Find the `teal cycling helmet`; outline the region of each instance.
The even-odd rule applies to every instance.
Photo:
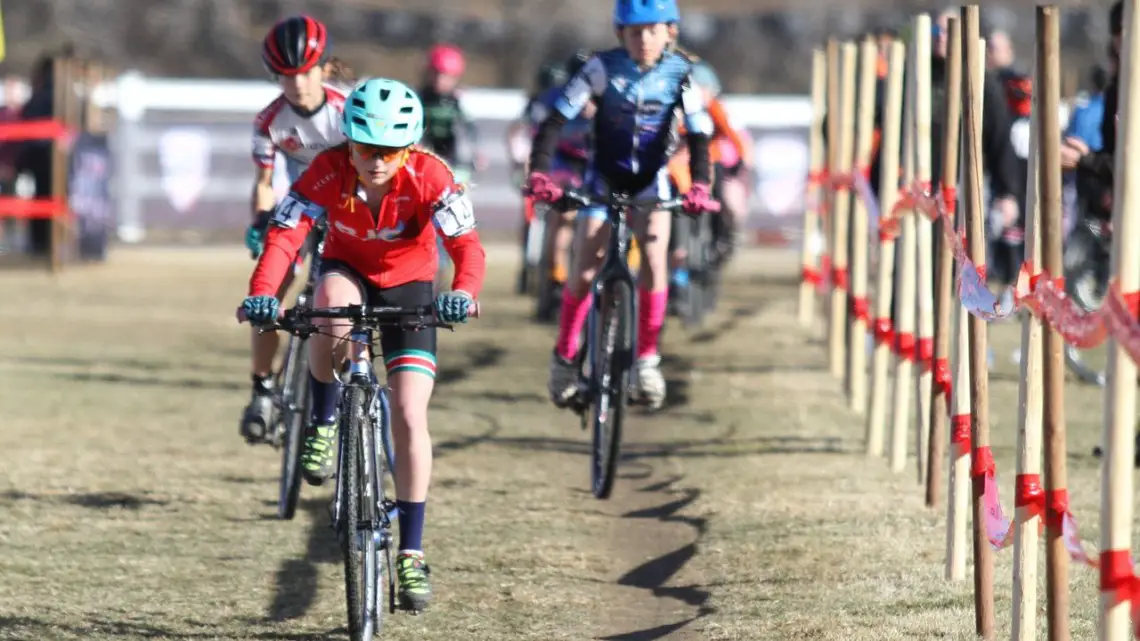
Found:
[[[370,145],[398,148],[408,147],[420,141],[424,132],[424,110],[421,100],[413,90],[399,81],[383,78],[372,78],[358,85],[346,100],[343,114],[342,131],[349,140]]]
[[[613,19],[615,27],[620,28],[628,26],[664,23],[676,23],[680,21],[680,13],[676,0],[617,0],[614,9]]]
[[[691,77],[693,84],[709,92],[714,97],[721,95],[722,89],[721,84],[716,73],[709,64],[703,61],[699,61],[692,66],[691,73]]]

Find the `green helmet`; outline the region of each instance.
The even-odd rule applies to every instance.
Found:
[[[715,97],[720,95],[721,91],[721,85],[716,73],[708,63],[703,61],[698,61],[693,66],[691,72],[691,77],[694,84],[699,87],[707,91]]]
[[[421,100],[413,90],[399,81],[383,78],[372,78],[358,85],[346,100],[343,114],[342,131],[349,140],[370,145],[399,148],[410,146],[420,141],[424,131],[424,110]]]

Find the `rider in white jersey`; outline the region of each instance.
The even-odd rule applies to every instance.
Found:
[[[318,154],[346,141],[340,129],[346,93],[326,83],[326,64],[333,66],[339,63],[327,59],[328,39],[326,26],[308,15],[287,17],[272,28],[263,42],[262,59],[267,70],[280,86],[283,93],[259,113],[254,122],[252,153],[257,172],[252,198],[253,219],[246,233],[246,245],[255,259],[261,254],[269,217],[277,204],[273,186],[274,163],[277,153],[284,155],[289,182],[295,181]],[[240,425],[240,433],[251,444],[265,441],[272,419],[273,360],[278,350],[277,333],[260,334],[254,329],[252,339],[252,390],[250,404],[245,408]],[[280,299],[292,284],[288,277],[277,294]]]

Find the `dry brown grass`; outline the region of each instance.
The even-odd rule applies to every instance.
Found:
[[[599,503],[587,493],[586,437],[573,418],[550,409],[543,392],[551,330],[525,321],[526,304],[509,293],[513,254],[500,252],[493,264],[485,318],[442,339],[440,386],[431,415],[438,457],[426,542],[434,569],[439,606],[422,617],[390,618],[384,636],[394,639],[762,639],[770,641],[972,638],[971,585],[942,581],[943,515],[925,510],[912,472],[897,476],[862,455],[862,423],[849,414],[814,334],[794,328],[790,262],[749,255],[731,284],[713,330],[687,336],[673,325],[665,337],[676,404],[662,415],[630,423],[621,480],[612,500]],[[55,280],[35,272],[0,273],[0,431],[5,441],[0,483],[0,639],[256,639],[293,641],[344,637],[343,590],[338,551],[327,524],[327,490],[304,489],[302,513],[291,524],[273,520],[278,462],[274,451],[247,448],[236,435],[236,418],[245,400],[247,333],[230,320],[250,264],[235,250],[120,250],[109,266],[78,268]],[[1099,439],[1101,392],[1073,384],[1068,399],[1073,509],[1095,542],[1099,484],[1096,461],[1087,454]],[[995,451],[1006,496],[1011,494],[1017,382],[1009,356],[1017,337],[1015,325],[994,326],[998,365],[992,384]],[[1092,639],[1097,590],[1093,571],[1073,569],[1073,638]],[[1011,553],[998,554],[998,620],[1009,630]]]

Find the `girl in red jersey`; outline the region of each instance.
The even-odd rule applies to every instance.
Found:
[[[356,304],[418,306],[433,304],[433,283],[438,267],[437,236],[456,265],[451,291],[434,298],[435,309],[443,322],[465,322],[485,276],[485,253],[476,232],[472,204],[445,161],[413,145],[423,136],[423,105],[411,88],[391,79],[369,79],[347,98],[342,129],[349,141],[318,156],[274,211],[265,247],[250,282],[249,294],[241,308],[252,323],[265,323],[276,319],[280,303],[275,295],[312,226],[322,216],[327,216],[328,232],[322,257],[322,275],[315,295],[317,308]],[[433,462],[427,414],[436,368],[436,334],[434,329],[385,331],[380,339],[391,396],[393,437],[397,461],[396,484],[401,549],[397,562],[400,602],[406,609],[422,610],[430,600],[431,592],[422,550],[423,515]],[[313,411],[302,460],[306,480],[318,486],[335,471],[337,385],[333,367],[359,348],[345,341],[351,328],[345,321],[327,320],[321,333],[309,340]]]

